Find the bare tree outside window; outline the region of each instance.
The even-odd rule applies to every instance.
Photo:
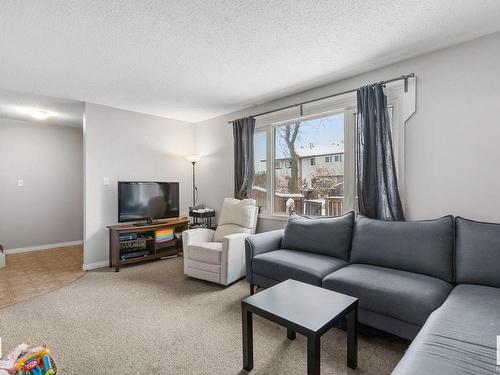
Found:
[[[290,176],[288,180],[288,192],[293,193],[299,193],[299,157],[295,149],[297,140],[299,136],[300,126],[300,122],[296,122],[296,123],[278,127],[275,134],[284,142],[278,142],[282,152],[285,157],[289,162],[290,166]]]
[[[293,206],[296,211],[316,215],[324,215],[328,212],[326,201],[332,193],[337,193],[343,189],[343,164],[337,160],[333,162],[333,154],[343,153],[344,113],[282,125],[275,128],[275,160],[280,162],[281,168],[274,170],[274,184],[275,188],[274,203],[274,211],[278,213],[287,213],[286,208],[290,206],[290,200],[293,200]]]

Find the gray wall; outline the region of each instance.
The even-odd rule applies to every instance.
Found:
[[[241,117],[354,88],[359,86],[413,72],[417,74],[417,112],[406,124],[406,149],[405,182],[407,218],[412,219],[432,218],[450,213],[480,220],[500,222],[500,201],[497,196],[500,189],[500,122],[499,118],[500,98],[500,32],[489,36],[431,53],[345,80],[276,101],[202,122],[196,125],[197,152],[204,155],[198,165],[200,201],[214,207],[220,207],[225,196],[231,196],[233,192],[233,153],[232,130],[226,121]],[[262,231],[284,226],[284,221],[261,220],[257,230]]]
[[[94,104],[86,102],[84,131],[85,141],[85,218],[84,269],[90,269],[105,266],[109,260],[107,226],[117,224],[117,181],[124,180],[159,181],[180,181],[180,214],[186,214],[191,200],[191,165],[184,156],[193,153],[195,144],[194,124]],[[104,177],[109,178],[109,185],[104,185]]]
[[[47,245],[73,241],[81,241],[83,237],[83,168],[82,129],[46,124],[42,122],[30,122],[0,119],[0,242],[7,249],[14,249],[26,247]],[[17,187],[17,179],[24,179],[24,187]]]

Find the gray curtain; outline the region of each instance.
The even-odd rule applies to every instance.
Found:
[[[404,216],[398,188],[392,143],[390,124],[387,107],[387,99],[384,93],[382,84],[376,84],[360,88],[357,92],[357,159],[357,185],[359,212],[367,217],[389,221],[404,221]]]
[[[236,198],[241,199],[250,198],[254,176],[254,141],[255,119],[252,117],[248,117],[233,121],[234,153],[234,194]]]

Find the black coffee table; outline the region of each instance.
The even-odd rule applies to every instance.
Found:
[[[354,369],[357,365],[357,321],[358,299],[353,297],[290,279],[242,300],[243,356],[243,367],[249,372],[253,367],[253,329],[252,314],[254,313],[287,328],[287,338],[294,340],[297,332],[307,337],[307,375],[320,375],[320,338],[326,332],[339,320],[346,318],[347,322],[347,366]]]

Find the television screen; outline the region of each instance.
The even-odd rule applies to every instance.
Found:
[[[179,182],[138,182],[130,181],[128,182],[118,182],[118,222],[125,222],[156,219],[173,218],[179,216]]]

